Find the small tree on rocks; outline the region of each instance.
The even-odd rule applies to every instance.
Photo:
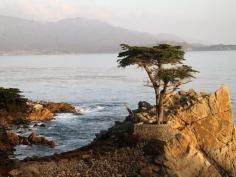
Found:
[[[190,82],[194,75],[197,71],[192,69],[192,67],[183,64],[184,58],[185,53],[180,46],[174,46],[166,44],[161,44],[157,46],[151,47],[146,47],[130,46],[126,44],[121,44],[123,51],[119,53],[118,57],[122,59],[117,60],[120,67],[124,68],[131,65],[137,65],[142,68],[144,68],[149,78],[151,85],[154,89],[156,98],[156,107],[158,118],[156,123],[161,123],[163,120],[163,112],[164,108],[163,105],[163,101],[165,97],[168,92],[173,92],[178,89],[180,85]],[[163,67],[167,65],[169,67]]]

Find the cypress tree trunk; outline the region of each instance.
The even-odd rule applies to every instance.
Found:
[[[146,65],[144,65],[144,69],[145,69],[151,82],[155,92],[156,100],[156,114],[158,115],[159,105],[160,93],[159,95],[160,89],[160,87],[155,79],[155,77],[154,79],[151,71]]]
[[[156,98],[156,115],[160,114],[159,113],[159,100],[160,96],[159,91],[160,90],[158,86],[157,88],[154,87],[155,94]]]
[[[159,109],[158,109],[158,120],[157,120],[157,124],[161,124],[163,122],[163,119],[164,119],[164,107],[163,107],[163,103],[160,103],[160,105],[159,105]],[[161,100],[161,99],[160,99]],[[160,102],[161,102],[161,101]]]
[[[158,118],[157,123],[160,124],[163,122],[164,118],[164,104],[163,106],[164,99],[166,92],[167,84],[165,84],[163,89],[160,93],[159,104],[158,114]]]

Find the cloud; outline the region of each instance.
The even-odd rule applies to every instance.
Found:
[[[61,0],[37,0],[39,1],[31,0],[24,1],[8,0],[1,0],[0,3],[0,7],[1,13],[5,15],[21,17],[30,19],[39,20],[56,20],[73,16],[73,15],[75,11],[73,5],[67,2],[61,4]]]
[[[230,0],[225,1],[219,0],[198,0],[194,1],[184,0],[135,0],[0,0],[0,14],[5,15],[20,17],[28,19],[47,21],[57,20],[67,18],[80,17],[93,18],[101,20],[117,26],[124,27],[130,29],[155,33],[175,33],[181,36],[201,38],[211,41],[226,41],[232,43],[235,39],[236,18],[235,11],[236,0]]]
[[[63,4],[62,7],[63,12],[69,14],[73,13],[74,12],[74,8],[69,4]]]

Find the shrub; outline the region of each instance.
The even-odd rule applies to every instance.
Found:
[[[20,90],[16,88],[6,88],[0,87],[0,109],[4,109],[8,111],[22,111],[22,112],[26,110],[27,106],[27,99],[22,95]]]

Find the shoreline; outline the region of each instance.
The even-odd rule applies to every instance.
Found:
[[[200,94],[193,91],[184,92],[171,96],[167,103],[178,102],[177,107],[170,104],[169,107],[177,111],[171,112],[166,112],[168,119],[168,124],[157,125],[148,123],[152,118],[152,106],[146,103],[140,103],[138,110],[132,110],[133,114],[128,116],[123,122],[118,122],[106,131],[102,131],[98,134],[96,139],[90,144],[75,150],[59,154],[55,154],[51,156],[27,158],[10,170],[10,174],[16,177],[22,175],[28,177],[32,175],[46,177],[51,175],[62,176],[83,176],[87,173],[87,176],[105,176],[109,175],[122,176],[144,176],[144,177],[156,175],[169,176],[176,174],[183,176],[196,176],[200,173],[206,176],[212,174],[216,176],[221,176],[225,173],[230,174],[236,174],[232,165],[224,164],[224,155],[218,151],[222,146],[229,155],[231,152],[231,146],[226,143],[228,138],[233,138],[231,143],[233,148],[236,140],[236,136],[230,131],[235,129],[232,119],[232,110],[228,88],[224,87],[212,94]],[[206,131],[209,125],[214,127],[214,133]],[[186,104],[180,100],[187,98],[191,103]],[[233,164],[234,158],[232,154],[228,157]],[[217,164],[212,163],[211,159],[217,161]],[[190,119],[193,114],[193,109],[196,115]],[[192,157],[191,153],[197,153]],[[219,139],[226,144],[219,142]],[[190,163],[193,165],[184,166]],[[223,173],[219,168],[224,169]],[[214,136],[208,137],[213,133]],[[184,168],[178,168],[179,165]]]

